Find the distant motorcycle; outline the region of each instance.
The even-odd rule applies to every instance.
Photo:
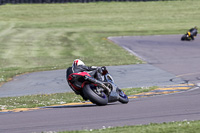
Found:
[[[196,26],[193,28],[189,29],[189,31],[181,37],[182,42],[183,41],[187,41],[194,40],[194,39],[197,35],[198,31],[197,30],[197,26]]]
[[[116,86],[112,77],[108,72],[109,71],[105,70],[103,72],[102,79],[103,77],[103,82],[91,77],[89,73],[85,72],[76,73],[72,73],[72,67],[69,67],[67,70],[67,78],[66,76],[69,85],[76,94],[79,94],[88,99],[93,103],[97,105],[105,105],[108,103],[114,102],[118,101],[122,103],[128,103],[129,101],[128,97],[124,93],[123,91]],[[110,89],[108,90],[106,89],[102,86],[108,86],[106,87]]]
[[[188,35],[188,33],[186,34],[184,34],[181,38],[182,41],[188,41],[192,40],[191,36]]]

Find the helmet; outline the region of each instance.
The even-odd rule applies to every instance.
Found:
[[[83,65],[84,66],[85,65],[84,62],[83,63],[80,59],[76,59],[73,61],[72,68],[74,68],[76,66]]]
[[[197,29],[198,29],[196,25],[194,28]]]

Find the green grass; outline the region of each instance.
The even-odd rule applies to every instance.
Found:
[[[74,94],[76,93],[70,92],[66,92],[68,93],[62,93],[48,94],[40,95],[42,94],[36,95],[32,95],[16,97],[6,97],[0,98],[0,111],[3,110],[21,108],[31,108],[48,106],[53,105],[71,103],[78,102],[82,102],[84,101],[81,96]],[[131,95],[138,94],[138,93],[150,91],[157,88],[158,87],[147,87],[143,88],[134,88],[122,89],[126,95]]]
[[[102,127],[102,129],[91,129],[79,131],[68,131],[58,132],[61,133],[90,133],[88,132],[97,133],[199,133],[200,129],[200,121],[190,121],[184,120],[186,121],[178,122],[174,122],[158,124],[151,123],[147,125],[128,126],[122,127]]]
[[[75,58],[81,58],[88,65],[95,65],[99,66],[104,65],[119,65],[144,63],[120,47],[105,39],[108,37],[113,36],[153,35],[158,34],[182,34],[192,27],[199,24],[200,20],[200,16],[199,12],[200,8],[200,0],[185,0],[183,1],[169,1],[133,2],[117,2],[79,3],[53,4],[32,4],[2,5],[0,8],[0,76],[0,82],[4,82],[15,75],[28,72],[59,69],[63,69],[69,67]]]
[[[83,101],[82,98],[74,93],[70,92],[72,93],[59,93],[55,94],[33,95],[28,96],[12,97],[8,97],[0,98],[0,110],[6,110],[20,108],[30,108],[41,107],[58,104],[62,104],[75,102],[79,102]]]

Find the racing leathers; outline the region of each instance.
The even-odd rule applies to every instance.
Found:
[[[89,73],[92,77],[97,79],[98,80],[102,81],[101,75],[102,77],[102,72],[101,68],[95,66],[91,66],[91,67],[83,65],[78,65],[80,66],[76,66],[72,68],[73,73],[85,72]]]
[[[189,34],[189,38],[190,36],[193,41],[194,39],[194,37],[197,36],[198,30],[197,32],[197,28],[191,28],[187,33],[188,36]]]

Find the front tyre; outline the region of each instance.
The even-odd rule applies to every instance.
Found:
[[[100,106],[105,105],[108,103],[108,99],[107,95],[103,92],[100,93],[100,94],[95,91],[96,87],[89,84],[86,84],[83,88],[83,92],[84,96],[85,96],[93,103]]]
[[[118,89],[119,97],[119,102],[124,103],[122,104],[126,104],[130,101],[129,100],[126,94],[124,94],[124,92],[122,90]]]

